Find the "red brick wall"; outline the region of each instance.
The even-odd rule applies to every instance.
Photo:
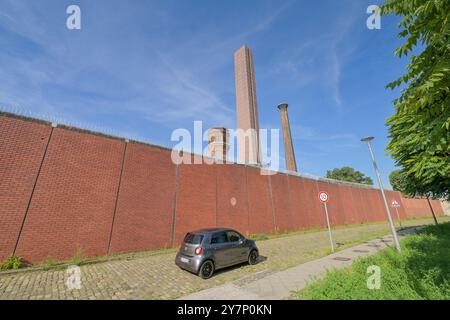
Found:
[[[288,180],[287,176],[284,174],[278,174],[269,176],[270,181],[271,185],[272,195],[275,217],[275,232],[283,232],[287,231],[294,230],[292,220],[290,203],[290,199]]]
[[[444,216],[445,212],[441,202],[438,200],[430,200],[432,207],[435,213],[435,215],[440,216]]]
[[[249,205],[249,233],[265,233],[274,231],[274,220],[272,203],[269,190],[269,180],[268,176],[262,175],[260,174],[260,170],[255,168],[246,168],[247,178],[247,182]]]
[[[396,200],[400,207],[397,208],[397,211],[400,217],[400,219],[405,219],[407,218],[404,206],[402,202],[401,192],[387,191],[386,195],[392,218],[395,220],[393,221],[398,221],[397,213],[396,212],[395,208],[392,207],[392,200]]]
[[[355,216],[356,221],[352,223],[364,223],[368,222],[368,216],[365,203],[363,203],[363,198],[362,194],[363,190],[359,188],[351,188],[352,198],[353,199]]]
[[[298,178],[299,177],[288,176],[289,190],[289,198],[291,211],[292,223],[292,227],[295,229],[304,229],[308,227],[310,223],[309,212],[308,208],[306,206],[306,201],[308,200],[303,189],[302,179]]]
[[[308,228],[326,227],[324,209],[317,197],[319,190],[327,191],[331,197],[328,205],[331,223],[335,225],[382,221],[386,220],[384,205],[379,190],[313,180],[280,173],[272,176],[262,175],[259,168],[237,165],[182,164],[177,166],[172,163],[169,149],[137,143],[126,143],[122,140],[64,128],[51,129],[49,124],[0,115],[0,260],[12,253],[17,242],[16,254],[28,261],[37,262],[50,258],[59,260],[71,258],[80,248],[86,256],[104,255],[108,253],[138,251],[178,245],[188,231],[201,228],[219,226],[235,228],[245,234],[280,232]],[[401,217],[432,216],[426,199],[409,199],[401,197],[400,193],[387,191],[389,206],[394,198],[402,205],[398,210]],[[439,201],[433,200],[432,205],[437,215],[444,214]],[[395,210],[390,208],[393,219],[397,220]]]
[[[303,187],[303,191],[304,207],[306,211],[308,218],[308,228],[315,228],[322,227],[326,226],[325,215],[324,211],[323,206],[318,199],[318,195],[319,189],[317,181],[303,178],[300,178]]]
[[[138,251],[154,248],[167,247],[171,245],[172,231],[173,204],[176,179],[176,166],[172,163],[170,151],[135,143],[129,143],[127,146],[115,219],[112,234],[110,253]]]
[[[347,186],[343,185],[339,185],[340,199],[341,197],[342,204],[343,210],[345,213],[345,221],[344,219],[345,224],[353,224],[361,222],[361,218],[359,217],[358,216],[358,212],[354,197],[352,190],[356,188],[354,188]]]
[[[51,129],[49,125],[2,116],[0,116],[0,262],[13,253],[33,188],[48,140]]]
[[[386,219],[387,218],[386,213],[385,207],[382,195],[380,191],[376,190],[372,190],[372,191],[374,195],[374,201],[376,209],[376,215],[377,217],[375,221],[382,221]]]
[[[363,198],[364,203],[366,203],[368,207],[368,220],[369,222],[374,221],[378,221],[383,220],[383,213],[382,209],[380,209],[381,204],[378,190],[370,189],[366,189],[364,190],[363,191]]]
[[[107,251],[115,203],[124,148],[124,142],[99,136],[58,128],[54,128],[46,156],[37,182],[26,221],[18,245],[17,254],[27,260],[37,262],[49,258],[61,260],[70,258],[80,249],[87,256],[105,255]]]
[[[217,183],[217,225],[236,229],[248,234],[249,226],[249,215],[247,191],[246,171],[245,167],[237,165],[216,165]]]
[[[181,164],[179,167],[179,176],[177,197],[176,206],[175,233],[176,244],[180,243],[187,232],[197,229],[216,226],[217,222],[216,209],[217,205],[216,174],[216,165],[200,164]]]
[[[342,202],[339,192],[339,187],[337,184],[333,184],[319,181],[318,186],[319,191],[324,191],[328,193],[329,197],[329,201],[327,204],[330,222],[333,225],[339,225],[345,223],[345,215],[342,209]],[[315,201],[319,201],[316,193]]]
[[[423,199],[409,198],[402,197],[402,202],[405,209],[406,216],[409,218],[418,217],[432,217],[432,213],[428,203],[427,199]],[[440,201],[436,200],[430,200],[431,203],[436,216],[443,216],[444,212],[442,207]]]

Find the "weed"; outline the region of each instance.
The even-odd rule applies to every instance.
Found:
[[[19,257],[15,255],[11,255],[2,262],[0,266],[0,270],[11,270],[18,269],[21,267],[22,263],[22,259]]]

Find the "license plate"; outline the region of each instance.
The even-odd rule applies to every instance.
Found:
[[[181,260],[181,262],[185,263],[189,263],[189,259],[181,257],[183,258],[179,259]]]

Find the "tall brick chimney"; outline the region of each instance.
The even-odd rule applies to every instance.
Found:
[[[261,164],[259,129],[258,110],[256,94],[256,89],[254,72],[253,57],[251,50],[244,45],[234,54],[235,62],[236,103],[237,107],[237,128],[246,131],[247,135],[241,132],[237,134],[238,141],[237,152],[237,158],[239,163],[252,164]]]
[[[290,125],[288,115],[288,103],[284,103],[277,106],[280,111],[282,126],[285,155],[286,169],[289,171],[297,172],[297,167],[294,150],[292,140]]]
[[[208,147],[211,157],[216,160],[217,163],[226,163],[229,147],[229,133],[227,129],[222,127],[217,128],[211,128],[208,132]]]

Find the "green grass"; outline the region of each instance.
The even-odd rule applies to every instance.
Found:
[[[11,255],[3,261],[1,262],[0,266],[0,270],[4,271],[5,270],[12,270],[19,269],[22,265],[22,260],[20,257],[13,255]]]
[[[326,227],[317,227],[313,228],[309,228],[292,231],[279,232],[269,233],[261,233],[249,234],[247,238],[257,241],[261,241],[304,234],[318,232],[327,230]],[[412,217],[401,221],[404,229],[412,226],[416,226],[426,224],[433,224],[434,222],[431,217]],[[386,224],[386,221],[377,221],[375,222],[359,223],[338,225],[332,226],[332,230],[337,230],[356,227],[362,227],[366,226]],[[444,222],[450,222],[450,217],[440,216],[437,221]],[[386,229],[388,233],[390,229]],[[355,240],[354,243],[358,243]],[[394,223],[397,225],[397,222]]]
[[[53,268],[57,266],[58,264],[58,262],[51,257],[47,257],[39,266],[41,266],[44,270],[48,270]]]
[[[324,227],[317,227],[313,228],[308,228],[297,230],[291,231],[287,231],[268,233],[262,233],[248,234],[248,238],[252,240],[259,241],[269,240],[279,238],[292,236],[310,233],[318,232],[328,230]],[[341,225],[334,226],[333,229],[343,229],[352,227],[356,227],[372,225],[380,224],[383,222],[373,222],[371,223],[364,223]]]
[[[79,248],[71,259],[69,260],[70,264],[79,266],[83,261],[84,259],[85,261],[83,250],[80,248]]]
[[[450,222],[436,226],[429,226],[415,234],[409,235],[402,239],[401,243],[402,249],[402,254],[397,253],[394,248],[389,248],[373,256],[359,259],[349,268],[328,272],[325,278],[311,284],[306,288],[294,294],[295,298],[319,300],[328,299],[334,300],[339,299],[393,299],[450,299]],[[380,289],[371,290],[367,289],[367,280],[371,274],[367,273],[367,268],[373,265],[379,266],[381,271],[381,284]]]

